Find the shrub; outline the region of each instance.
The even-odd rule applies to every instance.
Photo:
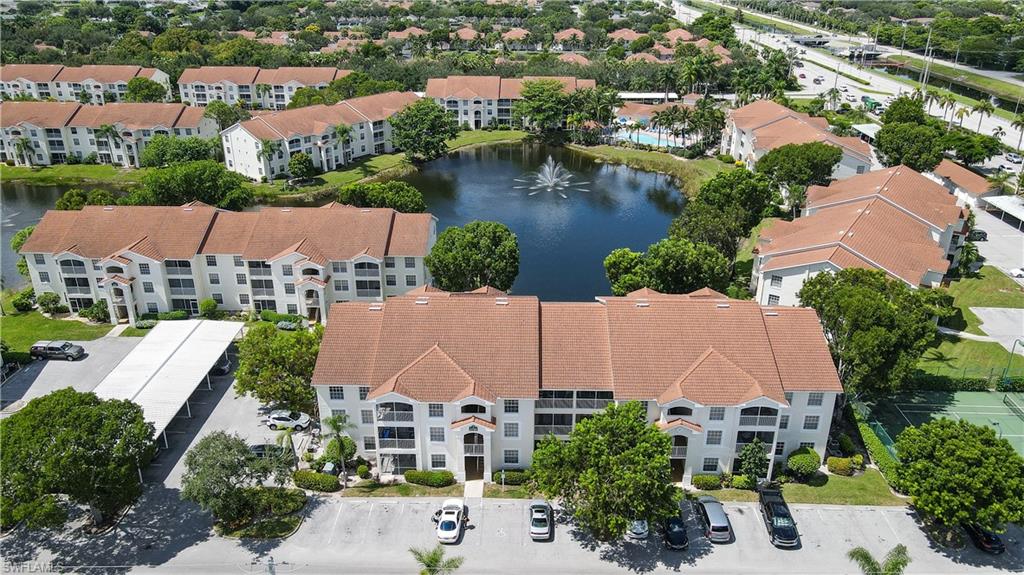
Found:
[[[25,297],[21,293],[12,300],[12,304],[16,311],[21,312],[26,312],[30,311],[33,307],[33,303],[31,298]]]
[[[517,470],[511,469],[500,471],[494,475],[493,480],[496,483],[507,485],[523,485],[529,481],[529,470]]]
[[[853,455],[851,459],[853,464],[856,469],[864,469],[864,459],[862,454],[858,453]]]
[[[36,302],[43,311],[52,314],[57,313],[57,309],[61,304],[60,298],[56,293],[50,292],[45,292],[36,297]]]
[[[332,438],[327,444],[324,451],[323,460],[330,461],[339,464],[343,461],[349,461],[354,455],[357,448],[354,440],[347,436],[341,436],[341,441],[337,438]]]
[[[105,301],[104,300],[100,300],[88,307],[80,310],[79,315],[94,322],[102,323],[109,322],[110,320],[109,310]]]
[[[716,158],[720,161],[727,164],[734,164],[736,161],[731,154],[719,154]]]
[[[915,371],[908,379],[905,385],[905,389],[912,390],[941,391],[987,391],[989,387],[989,379],[982,377],[962,377],[958,378]]]
[[[368,465],[363,464],[358,466],[357,471],[357,475],[362,479],[370,479],[371,475]]]
[[[736,489],[753,490],[756,485],[756,481],[754,479],[741,474],[733,475],[731,487]]]
[[[840,448],[844,455],[849,455],[853,454],[856,450],[855,442],[850,438],[847,434],[843,433],[838,436],[838,441]]]
[[[1024,376],[1016,376],[1012,377],[1007,377],[997,381],[996,390],[1002,392],[1024,392]]]
[[[716,490],[721,488],[722,482],[719,476],[707,474],[701,475],[694,475],[691,480],[692,485],[696,488],[702,490]]]
[[[862,440],[867,450],[871,461],[877,466],[879,470],[893,488],[899,490],[897,478],[899,463],[892,455],[868,424],[860,420],[858,415],[858,427],[861,434]]]
[[[135,323],[135,327],[138,329],[151,329],[157,324],[157,320],[153,319],[143,319]]]
[[[276,324],[280,322],[296,323],[301,325],[302,317],[298,315],[290,314],[284,314],[278,313],[272,310],[265,309],[260,312],[260,320],[270,322]]]
[[[808,447],[803,447],[792,452],[787,459],[786,468],[795,476],[805,479],[815,474],[821,465],[821,461],[817,453],[812,449]]]
[[[31,363],[33,359],[28,352],[11,351],[3,352],[3,362],[16,363],[23,366]]]
[[[431,471],[409,470],[404,473],[404,477],[407,482],[432,487],[443,487],[451,485],[455,483],[454,475],[451,471],[443,470]]]
[[[76,165],[81,163],[81,159],[75,154],[67,155],[65,162],[68,165]]]
[[[299,488],[322,492],[333,492],[338,490],[342,487],[337,477],[333,475],[320,473],[308,470],[296,470],[293,475],[294,484]]]
[[[211,298],[207,298],[199,301],[199,315],[204,318],[210,319],[214,319],[219,315],[217,302]]]
[[[835,457],[829,457],[826,462],[829,472],[836,475],[849,476],[853,475],[853,463],[851,458]]]
[[[56,306],[53,310],[52,314],[66,314],[70,312],[70,308],[67,305],[61,304]]]
[[[90,165],[98,164],[98,155],[95,151],[83,157],[82,162],[84,164],[92,164]]]
[[[175,311],[162,312],[158,313],[156,319],[161,320],[183,320],[188,319],[188,312],[184,310],[173,310]]]

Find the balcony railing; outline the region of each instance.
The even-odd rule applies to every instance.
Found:
[[[612,399],[576,399],[576,409],[603,409],[615,401]]]
[[[484,444],[464,444],[464,455],[484,455]]]
[[[671,458],[686,458],[687,454],[687,447],[677,447],[673,446],[671,452]]]
[[[273,271],[269,268],[250,268],[249,271],[250,276],[271,276]]]
[[[412,411],[384,411],[377,413],[377,421],[382,422],[410,422],[414,420],[414,416]]]
[[[413,449],[416,447],[416,443],[415,439],[394,439],[378,438],[378,449]]]
[[[83,265],[82,267],[68,266],[61,265],[60,268],[62,274],[67,275],[86,275],[86,268]]]
[[[560,435],[569,435],[572,429],[572,425],[536,425],[534,434],[537,436],[545,436],[549,434]]]
[[[196,295],[196,291],[195,288],[175,287],[171,287],[170,290],[171,295]]]
[[[66,286],[65,290],[67,294],[87,295],[92,293],[90,287],[78,286]]]
[[[354,271],[356,277],[378,277],[380,274],[379,269],[366,269],[356,268]]]
[[[166,273],[170,276],[191,276],[192,274],[191,268],[168,267]]]
[[[561,399],[553,398],[541,398],[536,401],[535,407],[538,409],[543,409],[562,408],[571,409],[573,406],[573,400],[570,398]]]
[[[254,297],[259,296],[265,297],[270,296],[270,297],[274,296],[274,288],[252,288],[252,294]]]
[[[778,417],[774,415],[767,416],[747,415],[741,415],[739,419],[739,426],[770,426],[774,427],[777,423]]]
[[[381,295],[381,291],[379,289],[373,290],[357,289],[357,294],[356,292],[357,297],[378,297]]]

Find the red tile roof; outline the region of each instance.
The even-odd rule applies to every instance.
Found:
[[[293,81],[306,86],[320,84],[325,84],[344,77],[351,73],[351,70],[342,70],[331,67],[283,67],[274,69],[259,69],[253,84],[283,85]]]
[[[210,84],[222,82],[227,82],[239,85],[247,85],[254,84],[255,80],[261,69],[253,66],[203,66],[198,68],[186,68],[179,77],[178,84],[190,84],[195,83]]]
[[[688,31],[682,28],[676,28],[665,33],[665,37],[669,42],[674,43],[680,41],[692,41],[694,36]]]
[[[416,27],[409,27],[401,31],[390,31],[386,34],[388,39],[406,39],[412,36],[421,36],[427,34],[426,30]]]
[[[624,28],[610,32],[607,36],[609,40],[618,41],[631,42],[641,37],[641,34],[629,28]]]
[[[329,133],[335,125],[343,124],[348,125],[385,120],[406,106],[416,101],[418,97],[412,92],[387,92],[385,93],[345,100],[333,105],[315,105],[259,115],[240,123],[241,127],[258,139],[280,140],[295,136],[318,135]]]
[[[82,105],[76,102],[20,101],[10,101],[0,103],[0,127],[6,128],[24,123],[43,128],[58,128],[66,126]]]
[[[529,31],[523,28],[517,28],[512,28],[504,32],[501,36],[503,40],[510,41],[518,41],[525,40],[529,35]]]
[[[585,33],[581,30],[574,28],[570,28],[554,33],[553,37],[555,41],[565,41],[571,38],[576,38],[580,40],[585,39]]]
[[[445,78],[432,78],[428,79],[425,93],[427,97],[445,99],[515,99],[520,97],[523,82],[550,79],[559,80],[563,85],[566,93],[585,88],[593,88],[597,85],[593,79],[580,79],[573,77],[528,76],[521,78],[502,78],[498,76],[449,76]]]
[[[100,83],[110,83],[125,82],[138,76],[151,77],[155,69],[129,65],[87,65],[78,67],[64,67],[57,75],[54,81],[78,83],[88,80],[93,80]]]
[[[22,79],[35,83],[54,81],[58,73],[63,69],[63,65],[57,64],[7,64],[0,67],[0,81],[6,82],[10,82]]]
[[[947,159],[943,159],[940,163],[932,172],[946,180],[951,181],[954,185],[963,189],[969,194],[973,196],[982,196],[992,191],[995,186],[983,176]]]
[[[573,53],[563,53],[559,55],[558,60],[563,62],[576,64],[586,66],[591,64],[590,60],[583,56],[579,54]]]
[[[666,63],[652,54],[644,52],[633,54],[626,58],[627,62],[644,62],[657,63]]]

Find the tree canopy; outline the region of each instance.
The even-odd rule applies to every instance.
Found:
[[[311,157],[307,154],[303,152],[298,152],[291,155],[288,163],[288,167],[290,175],[295,178],[302,179],[312,178],[317,172]]]
[[[325,88],[305,87],[297,89],[287,107],[290,109],[319,104],[332,105],[342,100],[357,97],[367,96],[390,91],[400,91],[405,89],[402,83],[392,80],[379,80],[363,72],[355,71],[342,78],[330,82]]]
[[[257,459],[250,450],[248,444],[240,436],[217,430],[202,438],[185,455],[185,469],[181,482],[181,499],[195,503],[202,509],[209,512],[218,520],[226,524],[250,515],[251,498],[246,494],[250,488],[261,485],[270,475],[275,458]]]
[[[949,132],[942,138],[941,147],[945,150],[953,150],[955,159],[967,165],[975,164],[985,161],[1002,152],[1002,144],[998,139],[990,135],[973,133],[965,130],[957,129]]]
[[[554,79],[524,80],[521,90],[521,98],[513,104],[513,116],[525,125],[537,131],[544,132],[559,129],[566,116],[566,109],[569,102],[568,96],[563,92],[564,88],[561,82]]]
[[[965,522],[977,523],[987,529],[1002,531],[1006,524],[1024,520],[1024,460],[1006,439],[1000,439],[992,428],[972,424],[966,421],[941,418],[917,427],[908,427],[898,436],[895,445],[901,463],[897,475],[901,488],[913,498],[915,508],[950,526]]]
[[[450,226],[440,234],[425,262],[433,277],[435,286],[448,291],[467,291],[487,286],[506,291],[510,289],[519,272],[519,249],[516,235],[506,226],[498,222],[472,221],[461,227]]]
[[[647,414],[639,402],[631,401],[624,404],[612,405],[575,425],[566,443],[552,436],[543,439],[534,453],[531,476],[538,490],[549,498],[559,498],[565,510],[572,514],[579,526],[601,540],[612,540],[624,534],[631,521],[641,519],[656,522],[678,512],[671,476],[670,458],[671,442],[669,436],[647,421]]]
[[[204,117],[213,119],[218,125],[219,130],[223,130],[237,123],[248,119],[251,117],[250,113],[239,105],[230,105],[221,100],[214,100],[207,104],[204,111]]]
[[[24,244],[29,239],[35,228],[35,224],[21,229],[14,234],[11,239],[9,244],[13,252],[16,254],[20,251]],[[17,263],[18,273],[24,277],[29,277],[29,269],[24,256],[19,256]]]
[[[216,140],[210,140],[198,137],[176,137],[168,135],[158,134],[153,137],[146,145],[142,152],[140,159],[141,165],[145,167],[159,167],[179,163],[213,159],[218,145]]]
[[[127,88],[125,94],[125,100],[128,102],[162,102],[166,96],[167,90],[165,86],[148,78],[139,76],[131,79],[127,83]]]
[[[81,393],[69,387],[32,400],[23,408],[0,422],[0,521],[5,527],[23,519],[29,527],[50,527],[62,525],[66,520],[66,513],[55,498],[64,494],[74,503],[89,506],[97,523],[119,511],[139,497],[143,491],[138,470],[146,466],[155,454],[153,425],[146,422],[139,406],[127,400],[102,400],[92,393]]]
[[[285,406],[294,409],[311,411],[315,402],[315,392],[310,383],[322,337],[322,327],[317,327],[314,331],[304,330],[290,331],[278,330],[274,324],[269,322],[261,322],[249,329],[239,345],[239,364],[236,373],[235,392],[240,395],[250,394],[264,404]]]
[[[942,130],[927,124],[899,123],[884,124],[876,136],[876,152],[881,162],[886,166],[906,165],[918,172],[926,172],[931,170],[941,162],[943,152],[942,137]]]
[[[392,143],[395,148],[403,150],[410,159],[417,161],[427,161],[441,157],[449,151],[447,141],[456,137],[459,130],[457,122],[444,108],[429,98],[422,98],[392,116],[389,121],[392,129]]]
[[[251,189],[242,175],[227,170],[221,163],[213,160],[186,162],[151,171],[143,177],[142,187],[132,192],[127,202],[134,205],[181,205],[194,200],[230,210],[239,210],[251,204],[253,200]]]
[[[80,210],[87,205],[115,205],[116,199],[110,191],[102,189],[95,189],[87,191],[77,188],[72,188],[63,193],[58,199],[55,204],[55,209],[60,210]]]
[[[914,124],[925,124],[928,117],[924,107],[923,102],[919,99],[908,96],[901,96],[893,101],[887,108],[880,118],[883,124],[911,123]]]
[[[901,281],[887,278],[883,271],[848,268],[835,273],[820,273],[805,281],[798,295],[801,305],[814,308],[818,314],[841,380],[847,393],[886,393],[898,390],[915,368],[925,349],[931,345],[937,333],[933,317],[950,315],[952,299],[941,288],[913,290]]]
[[[690,292],[705,287],[723,291],[728,283],[730,273],[728,260],[712,246],[702,243],[695,243],[683,238],[669,237],[649,246],[647,252],[639,253],[626,248],[620,248],[611,252],[604,262],[606,273],[614,295],[624,295],[634,290],[646,287],[664,293],[678,294]]]
[[[841,148],[821,142],[811,142],[803,144],[789,144],[773,149],[759,159],[756,165],[756,171],[765,174],[777,183],[789,186],[807,186],[813,184],[826,184],[831,178],[833,171],[842,158]]]
[[[421,192],[409,183],[396,180],[382,182],[360,183],[350,184],[341,188],[338,193],[338,203],[360,207],[391,208],[402,213],[421,213],[426,211],[427,207]]]

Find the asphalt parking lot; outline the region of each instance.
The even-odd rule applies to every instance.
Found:
[[[985,257],[985,263],[994,266],[1006,272],[1011,269],[1024,267],[1024,232],[1018,230],[1010,224],[1000,220],[998,216],[975,208],[976,227],[988,233],[988,240],[975,242],[981,256]],[[1024,279],[1016,281],[1024,283]]]

